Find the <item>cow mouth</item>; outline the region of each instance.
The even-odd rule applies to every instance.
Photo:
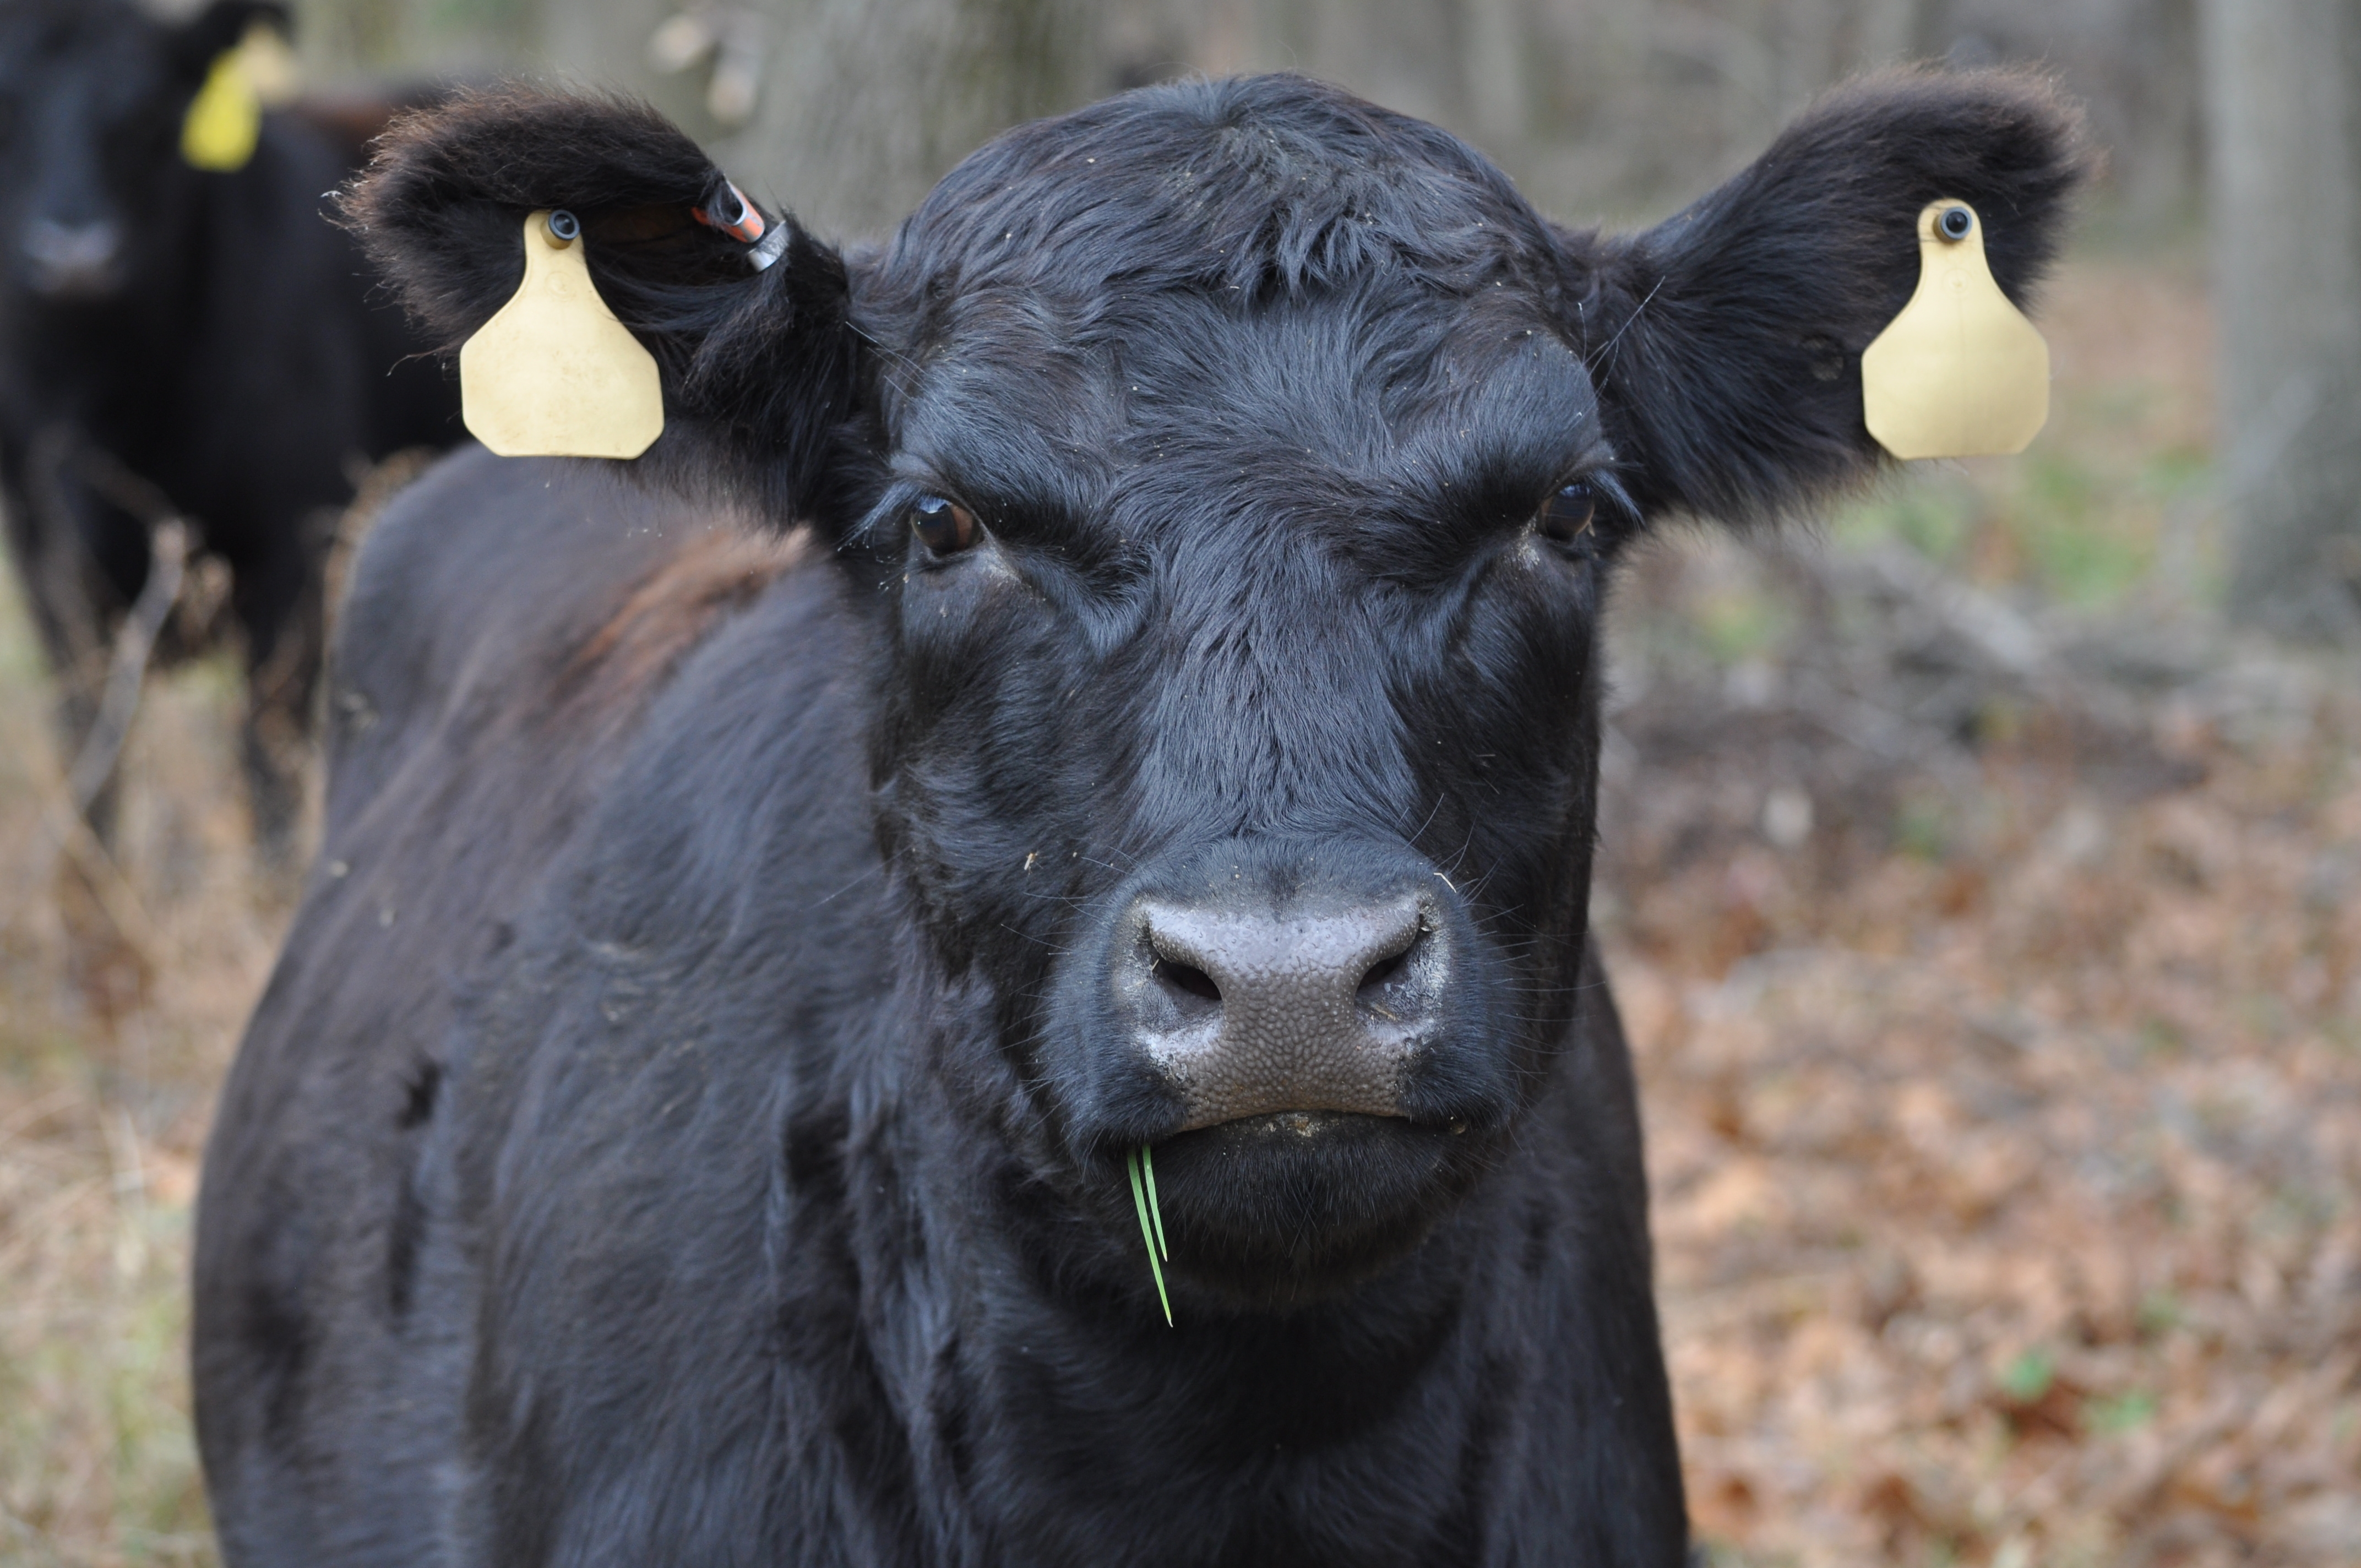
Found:
[[[101,268],[35,270],[28,281],[28,291],[36,298],[48,304],[61,306],[87,306],[108,302],[119,295],[125,280],[121,269],[111,266]]]
[[[1213,1124],[1208,1131],[1219,1128],[1233,1129],[1237,1136],[1290,1136],[1311,1139],[1334,1133],[1356,1122],[1369,1120],[1404,1120],[1400,1112],[1378,1113],[1323,1109],[1303,1109],[1264,1113],[1232,1118]]]
[[[1284,1309],[1325,1297],[1380,1272],[1415,1249],[1481,1172],[1483,1139],[1391,1114],[1318,1109],[1256,1113],[1169,1136],[1152,1146],[1159,1203],[1170,1243],[1168,1272],[1251,1309]]]

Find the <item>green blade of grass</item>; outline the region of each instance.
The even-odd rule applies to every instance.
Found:
[[[1140,1150],[1134,1150],[1126,1155],[1126,1169],[1157,1288],[1169,1327],[1174,1326],[1171,1311],[1158,1256],[1156,1236],[1150,1222],[1148,1202],[1142,1180]]]
[[[1138,1152],[1140,1165],[1145,1179],[1148,1210],[1155,1223],[1154,1242],[1157,1250],[1163,1259],[1169,1261],[1170,1254],[1162,1223],[1152,1160],[1152,1146],[1142,1145]]]

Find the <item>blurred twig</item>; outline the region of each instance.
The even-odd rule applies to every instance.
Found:
[[[93,718],[62,780],[43,785],[51,797],[40,818],[49,836],[74,866],[117,935],[143,962],[152,964],[159,954],[156,928],[89,821],[90,810],[112,780],[138,705],[156,641],[180,598],[186,576],[191,529],[160,491],[100,450],[82,444],[70,453],[80,477],[99,495],[148,525],[151,556],[146,583],[115,635],[106,674]]]
[[[135,716],[154,643],[179,597],[185,572],[188,539],[187,526],[175,517],[156,524],[151,532],[150,565],[147,582],[115,638],[113,654],[96,715],[75,756],[66,779],[71,806],[77,816],[83,815],[112,776]]]

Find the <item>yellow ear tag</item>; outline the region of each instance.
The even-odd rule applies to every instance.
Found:
[[[1988,268],[1982,222],[1966,203],[1948,199],[1928,203],[1916,219],[1922,269],[1913,299],[1861,354],[1864,419],[1870,433],[1894,456],[1905,459],[2019,453],[2046,423],[2049,388],[2048,353],[2040,333],[2004,295]]]
[[[214,57],[205,80],[190,105],[181,128],[181,151],[186,164],[200,170],[227,173],[242,170],[254,155],[261,126],[262,102],[240,59],[240,49],[230,49]]]
[[[661,384],[655,358],[609,310],[588,274],[578,223],[569,212],[543,210],[529,214],[523,227],[525,273],[517,293],[462,346],[459,356],[463,419],[468,430],[493,453],[504,456],[563,455],[634,458],[646,450],[664,428]]]

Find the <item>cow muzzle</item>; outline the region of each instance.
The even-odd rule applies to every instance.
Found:
[[[1041,1035],[1040,1078],[1059,1102],[1081,1173],[1113,1234],[1136,1240],[1134,1206],[1120,1172],[1126,1153],[1152,1150],[1162,1220],[1172,1239],[1165,1275],[1268,1308],[1312,1299],[1403,1256],[1481,1178],[1537,1073],[1521,991],[1500,945],[1484,933],[1468,901],[1409,842],[1345,835],[1235,838],[1149,859],[1107,894],[1060,963]]]
[[[1439,1029],[1454,972],[1454,937],[1438,899],[1422,884],[1441,885],[1422,865],[1408,865],[1383,880],[1275,893],[1263,879],[1213,872],[1191,894],[1143,893],[1124,910],[1111,947],[1114,1014],[1119,1027],[1181,1102],[1180,1133],[1285,1112],[1404,1116],[1405,1077]]]
[[[120,281],[123,248],[121,229],[107,219],[70,225],[45,218],[35,218],[27,225],[21,238],[22,257],[29,285],[37,296],[60,302],[100,298],[112,292]]]

